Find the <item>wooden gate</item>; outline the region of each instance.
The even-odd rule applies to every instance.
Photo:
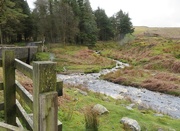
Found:
[[[56,77],[56,72],[55,70],[56,66],[56,62],[33,62],[33,67],[19,60],[14,58],[14,51],[6,50],[3,53],[2,61],[0,61],[0,65],[3,69],[3,83],[0,83],[0,90],[4,90],[4,102],[0,104],[0,110],[4,110],[5,117],[5,122],[0,122],[0,131],[24,131],[28,130],[37,131],[62,131],[62,123],[58,121],[58,96],[62,95],[62,81],[57,82]],[[15,79],[15,69],[21,72],[33,80],[33,96]],[[33,114],[29,115],[25,110],[23,106],[25,104],[21,104],[16,98],[17,94],[24,102],[32,112]]]

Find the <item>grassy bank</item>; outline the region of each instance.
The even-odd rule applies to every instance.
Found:
[[[103,69],[106,68],[113,68],[111,67],[115,66],[115,62],[113,62],[113,61],[98,55],[94,52],[93,51],[88,49],[88,47],[82,46],[76,46],[78,45],[70,46],[66,46],[59,44],[51,44],[49,48],[49,52],[51,52],[51,54],[49,53],[40,53],[36,54],[36,56],[35,60],[49,60],[51,56],[52,58],[53,56],[53,61],[56,61],[57,63],[57,71],[60,73],[65,73],[80,72],[91,73],[98,72]]]
[[[87,107],[90,107],[96,104],[101,104],[106,107],[109,111],[110,112],[97,117],[99,125],[98,127],[99,131],[110,131],[114,130],[119,131],[124,131],[127,129],[120,123],[120,119],[123,117],[128,117],[137,120],[138,122],[141,127],[142,131],[146,130],[151,131],[155,131],[159,129],[161,129],[165,131],[168,131],[173,129],[178,130],[180,130],[179,124],[180,120],[176,120],[171,118],[167,116],[158,116],[154,115],[157,114],[151,110],[147,108],[140,109],[138,105],[135,105],[132,110],[129,110],[125,107],[129,105],[132,103],[128,100],[115,100],[102,94],[90,92],[81,86],[75,87],[67,85],[66,85],[64,89],[64,95],[61,97],[59,97],[60,110],[59,111],[59,118],[63,123],[63,130],[72,131],[76,130],[80,131],[84,131],[85,129],[85,118],[84,113],[87,109]],[[89,94],[86,96],[82,94],[81,94],[77,88],[79,88],[82,90],[87,92]]]
[[[166,34],[161,32],[163,29],[159,30],[156,27],[156,34],[153,29],[145,28],[141,28],[143,27],[137,29],[134,35],[134,39],[131,40],[125,44],[117,43],[97,43],[96,50],[100,50],[101,56],[108,57],[129,63],[132,67],[121,69],[116,72],[110,73],[101,78],[120,84],[146,88],[150,90],[157,91],[161,92],[175,95],[180,96],[180,42],[178,39],[174,39],[173,35],[168,32]]]

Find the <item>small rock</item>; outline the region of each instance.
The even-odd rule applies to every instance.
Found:
[[[162,114],[154,114],[154,116],[161,117],[165,116]]]
[[[139,104],[143,103],[142,102],[140,99],[135,103]]]
[[[135,104],[133,103],[128,106],[132,108],[135,107]]]
[[[74,91],[75,95],[77,95],[79,93],[85,96],[89,95],[87,94],[88,93],[79,89],[76,89],[76,91]]]
[[[74,90],[74,94],[76,97],[78,93],[77,89],[75,92]]]
[[[137,97],[141,97],[141,94],[138,94]]]
[[[125,96],[119,95],[115,98],[118,100],[121,100],[125,98],[123,97]]]
[[[145,109],[142,105],[138,105],[138,110],[144,110]]]
[[[126,117],[124,117],[119,121],[129,129],[131,129],[131,131],[141,131],[141,128],[136,120]]]
[[[123,104],[119,104],[123,107],[127,106],[124,104]]]
[[[105,101],[109,101],[109,98],[107,97],[103,97],[102,100]]]
[[[131,110],[133,110],[132,107],[128,106],[126,106],[126,109]]]
[[[142,94],[143,93],[146,93],[146,90],[145,89],[141,89]]]
[[[123,89],[118,93],[121,94],[128,92],[128,90],[127,89]]]
[[[78,101],[78,98],[73,98],[73,101]]]
[[[135,105],[136,104],[131,104],[125,107],[129,110],[133,110],[133,108]]]
[[[138,109],[141,110],[148,110],[149,108],[149,106],[147,105],[138,105]]]
[[[165,131],[161,128],[159,128],[158,131]]]
[[[171,129],[170,127],[169,131],[177,131],[175,129]]]
[[[109,111],[103,106],[99,104],[95,104],[97,105],[93,105],[95,106],[91,109],[96,112],[100,115],[105,114],[103,113],[108,113]]]

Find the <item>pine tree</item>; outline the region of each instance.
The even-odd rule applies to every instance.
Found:
[[[104,10],[99,8],[98,6],[98,8],[94,13],[96,17],[96,21],[98,30],[98,39],[102,41],[104,41],[111,40],[113,37],[114,36],[113,29],[110,19],[108,18]]]
[[[69,4],[69,3],[61,1],[59,3],[58,1],[56,5],[56,9],[55,16],[57,21],[56,26],[58,30],[59,34],[59,35],[61,42],[66,43],[73,43],[75,42],[75,38],[77,35],[79,31],[78,28],[78,20],[76,18],[72,8]]]
[[[79,21],[80,19],[79,25],[80,33],[78,39],[78,41],[82,44],[95,44],[95,43],[97,40],[97,27],[94,14],[93,13],[90,5],[89,0],[78,0],[79,10],[80,8]]]
[[[130,34],[134,32],[134,30],[131,20],[131,18],[129,18],[129,14],[124,12],[121,10],[116,14],[116,24],[117,22],[116,26],[117,25],[116,29],[117,27],[117,32],[120,36],[120,40],[124,38],[126,34],[130,33]]]
[[[7,42],[5,43],[16,41],[16,34],[17,36],[16,30],[15,28],[18,23],[19,23],[22,18],[26,17],[26,15],[22,13],[22,9],[17,7],[16,8],[16,4],[10,0],[2,0],[0,3],[0,33],[1,45],[3,42]]]
[[[26,41],[31,37],[32,33],[32,21],[30,9],[28,5],[27,1],[21,0],[16,0],[15,3],[15,8],[21,9],[23,14],[27,16],[25,17],[23,17],[19,19],[19,23],[15,24],[17,25],[15,29],[17,34],[17,41],[20,42],[24,39]]]
[[[49,28],[48,13],[48,1],[44,0],[38,0],[35,2],[35,6],[36,6],[33,12],[34,18],[36,18],[37,25],[38,37],[40,40],[44,41],[46,41],[44,40],[49,38],[48,36],[50,36],[49,33],[50,32]],[[47,35],[47,38],[44,37],[46,37]]]

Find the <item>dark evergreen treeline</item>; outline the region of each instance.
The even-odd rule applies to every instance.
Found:
[[[124,38],[125,34],[131,33],[134,31],[133,26],[129,17],[128,13],[126,13],[121,10],[113,16],[109,18],[103,9],[99,8],[93,12],[90,4],[89,0],[37,0],[35,3],[35,10],[31,11],[26,0],[0,0],[0,35],[1,43],[9,43],[25,41],[31,41],[44,40],[44,39],[48,42],[54,42],[52,43],[60,42],[65,43],[88,44],[94,44],[98,40],[102,41],[115,40]]]

